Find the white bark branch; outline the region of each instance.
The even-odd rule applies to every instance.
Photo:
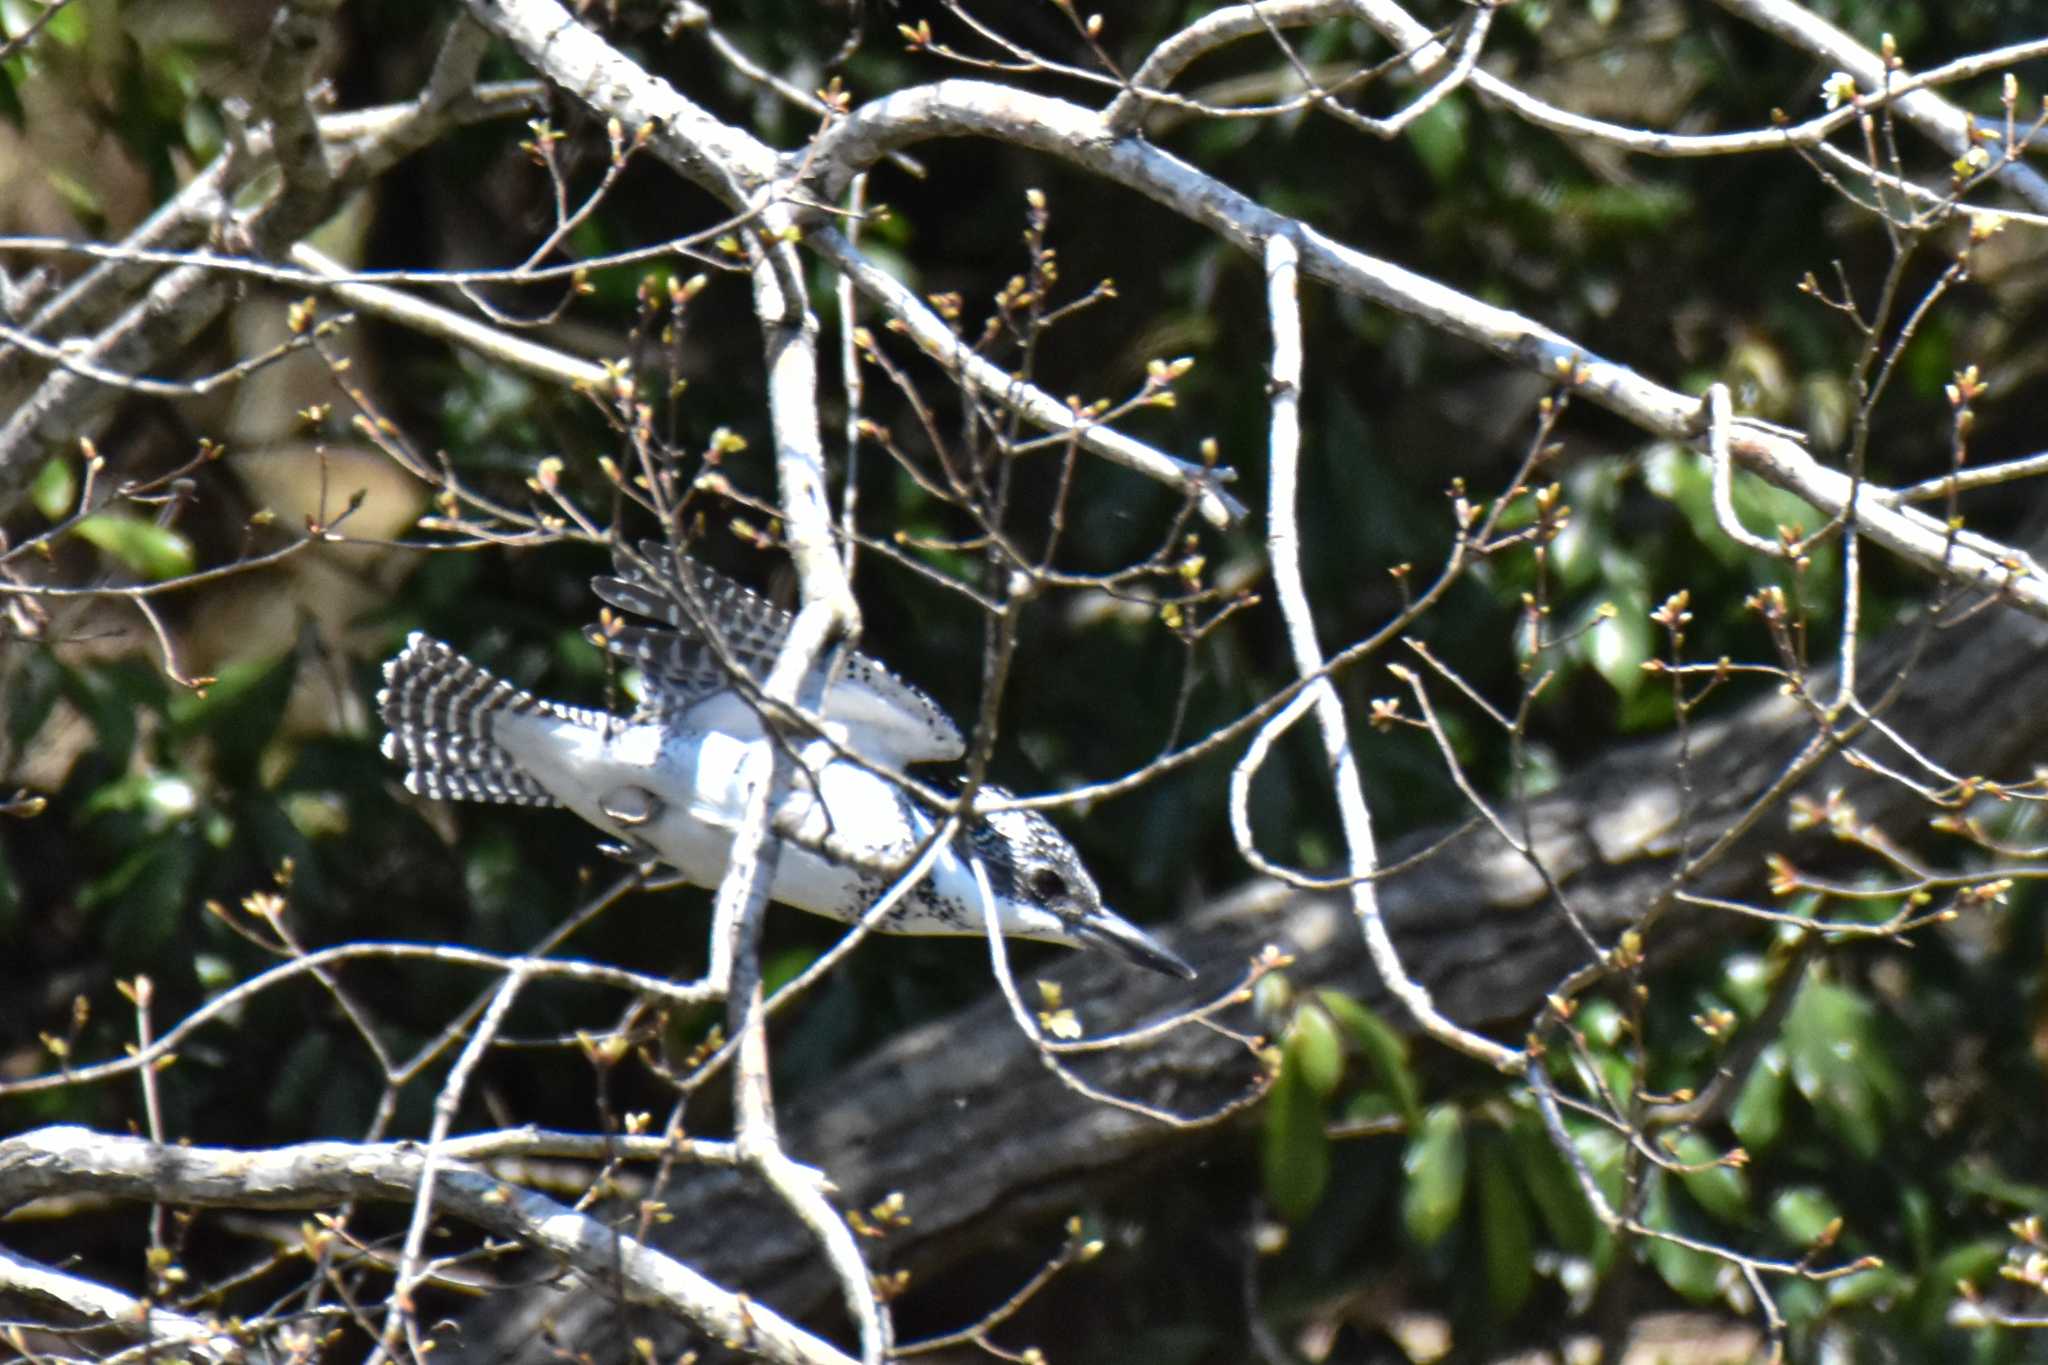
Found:
[[[1700,400],[1662,386],[1632,368],[1607,360],[1533,319],[1470,297],[1431,278],[1353,248],[1259,203],[1139,138],[1110,139],[1096,114],[1061,100],[979,81],[951,80],[883,96],[821,135],[814,158],[826,193],[836,192],[842,171],[864,167],[891,150],[938,136],[979,136],[1022,145],[1064,158],[1179,212],[1255,257],[1275,235],[1295,239],[1306,274],[1478,345],[1510,364],[1559,381],[1653,434],[1694,442],[1705,428]],[[1821,464],[1779,431],[1737,422],[1731,452],[1751,471],[1800,497],[1830,518],[1843,516],[1854,488],[1858,526],[1872,540],[1931,573],[1959,578],[1984,591],[2001,593],[2048,620],[2048,577],[2018,552],[1959,543],[1939,520],[1908,508],[1889,506],[1895,496]]]
[[[604,986],[681,1007],[704,1005],[720,997],[705,983],[679,983],[614,967],[574,960],[495,954],[456,945],[372,941],[340,944],[292,958],[208,999],[149,1045],[116,1060],[0,1082],[0,1098],[44,1092],[125,1077],[143,1066],[160,1064],[212,1022],[233,1020],[234,1012],[254,996],[295,976],[318,975],[332,964],[353,960],[423,961],[475,968],[496,973],[520,972],[532,978],[549,977]]]
[[[125,1331],[139,1338],[152,1355],[161,1352],[183,1352],[207,1362],[235,1362],[247,1358],[244,1343],[226,1326],[164,1308],[99,1283],[38,1263],[0,1246],[0,1295],[25,1298],[56,1311]]]
[[[738,1150],[817,1240],[841,1285],[842,1298],[861,1335],[863,1365],[880,1365],[893,1351],[893,1331],[852,1230],[827,1197],[821,1180],[789,1158],[779,1139],[769,1078],[767,1019],[759,962],[760,927],[781,843],[770,822],[789,792],[797,766],[791,747],[774,736],[760,744],[760,763],[714,906],[712,979],[726,991],[728,1029],[738,1048],[733,1074]],[[819,666],[833,642],[858,635],[859,614],[833,534],[818,408],[817,323],[802,293],[801,263],[786,239],[787,210],[778,203],[764,212],[763,230],[751,234],[755,307],[766,350],[769,410],[775,438],[778,490],[787,546],[799,572],[803,602],[762,689],[772,708],[762,714],[772,728],[776,712],[798,707],[814,716],[823,710],[824,672]]]
[[[436,1203],[436,1190],[448,1140],[475,1068],[494,1045],[510,1009],[530,978],[517,968],[504,977],[436,1095],[433,1121],[423,1155],[423,1164],[384,1326],[369,1360],[374,1365],[392,1351],[402,1329],[416,1360],[423,1360],[429,1349],[420,1334],[413,1296],[422,1279],[422,1258]]]
[[[1382,983],[1406,1008],[1421,1029],[1444,1044],[1506,1073],[1521,1070],[1522,1055],[1455,1024],[1438,1009],[1427,988],[1410,974],[1386,926],[1373,876],[1379,867],[1376,842],[1341,699],[1327,677],[1319,677],[1324,664],[1300,567],[1300,541],[1296,518],[1301,439],[1299,409],[1303,364],[1298,288],[1298,254],[1292,240],[1281,234],[1266,242],[1267,305],[1273,333],[1269,443],[1268,552],[1274,586],[1298,676],[1316,679],[1303,694],[1315,711],[1346,843],[1351,908]],[[1301,715],[1299,705],[1287,708],[1276,721]]]
[[[96,1194],[123,1199],[230,1208],[311,1209],[346,1200],[411,1202],[426,1175],[427,1155],[417,1144],[320,1142],[261,1151],[155,1144],[145,1139],[105,1134],[78,1127],[50,1127],[0,1141],[0,1211],[49,1194]],[[547,1252],[579,1273],[600,1293],[621,1285],[629,1300],[676,1314],[713,1339],[782,1365],[851,1365],[850,1358],[761,1305],[726,1291],[682,1263],[555,1200],[506,1183],[471,1165],[444,1162],[436,1180],[438,1205],[479,1228]]]
[[[1220,528],[1242,520],[1247,509],[1222,486],[1234,477],[1234,472],[1177,459],[1103,424],[1079,419],[1068,405],[1038,387],[1010,373],[962,343],[960,337],[908,287],[866,257],[833,228],[813,228],[805,243],[843,273],[863,294],[893,316],[918,347],[985,398],[1014,411],[1043,430],[1072,438],[1081,448],[1165,484],[1178,485],[1198,499],[1197,506],[1206,521]]]
[[[1778,38],[1855,77],[1859,94],[1879,91],[1908,79],[1908,71],[1887,71],[1884,58],[1813,12],[1786,0],[1716,0],[1724,8]],[[1931,90],[1915,89],[1893,101],[1901,116],[1953,157],[1961,157],[1972,145],[1969,132],[1970,115]],[[1996,173],[2001,184],[2038,212],[2048,212],[2048,179],[2026,164],[2014,162]]]
[[[1939,97],[1919,98],[1928,87],[2016,65],[2048,53],[2048,40],[2035,40],[1975,54],[1911,76],[1899,71],[1884,85],[1881,59],[1831,26],[1788,4],[1724,0],[1724,6],[1857,75],[1860,95],[1853,103],[1793,125],[1714,134],[1683,134],[1624,126],[1560,108],[1479,67],[1465,81],[1476,93],[1530,123],[1568,137],[1584,138],[1636,154],[1672,158],[1711,157],[1823,146],[1827,138],[1887,100],[1897,104],[1952,156],[1960,154],[1956,137],[1965,114]],[[1156,47],[1104,115],[1105,125],[1117,136],[1138,132],[1147,106],[1167,100],[1166,89],[1185,67],[1227,45],[1271,32],[1346,17],[1364,17],[1405,59],[1402,64],[1416,78],[1431,78],[1453,55],[1431,30],[1391,0],[1262,0],[1256,4],[1223,7],[1201,17]],[[2041,177],[2025,166],[2002,167],[1996,177],[2022,198],[2034,204]]]
[[[326,288],[336,299],[359,311],[469,349],[498,364],[553,383],[573,387],[581,385],[602,392],[609,382],[605,369],[598,364],[528,340],[397,289],[381,285],[347,282],[347,269],[304,242],[292,247],[290,259],[314,273],[336,279]]]
[[[649,147],[672,167],[734,209],[768,210],[778,204],[811,205],[837,202],[859,167],[850,169],[831,194],[821,199],[809,195],[798,176],[813,164],[812,150],[784,157],[743,131],[721,122],[613,48],[552,0],[469,0],[472,16],[510,43],[536,69],[601,115],[617,118],[626,128],[655,127]],[[1113,433],[1083,443],[1083,447],[1201,498],[1204,516],[1216,524],[1227,524],[1234,504],[1217,490],[1228,474],[1188,462],[1170,460]],[[1053,411],[1027,400],[1031,390],[1012,385],[985,385],[982,392],[1035,424],[1064,434],[1075,424],[1061,403]],[[869,296],[916,331],[913,318],[896,312],[903,293],[881,290],[871,276],[862,286]]]
[[[117,261],[90,273],[39,311],[26,330],[44,337],[60,318],[100,329],[87,340],[72,339],[66,350],[74,364],[56,369],[0,425],[0,514],[12,509],[47,456],[101,430],[125,390],[94,378],[96,372],[134,376],[162,368],[211,323],[235,293],[235,278],[198,263],[179,264],[163,272],[136,298],[135,289],[150,272],[131,261]],[[234,155],[223,152],[218,173],[211,167],[166,210],[150,218],[129,240],[139,246],[176,245],[213,231],[286,246],[331,210],[332,191],[315,204],[280,195],[239,218],[232,211]],[[338,187],[352,184],[382,168],[392,149],[379,140],[409,126],[422,139],[467,119],[472,100],[442,104],[425,113],[411,104],[321,121]],[[481,106],[492,114],[525,108],[530,95],[502,91]],[[268,154],[268,138],[252,138],[246,175],[260,173]]]

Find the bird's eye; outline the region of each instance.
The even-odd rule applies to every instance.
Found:
[[[1032,872],[1028,879],[1030,889],[1036,898],[1043,901],[1052,901],[1064,897],[1068,890],[1066,881],[1058,871],[1050,868],[1040,868]]]

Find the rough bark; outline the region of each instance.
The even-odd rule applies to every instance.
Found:
[[[890,1262],[926,1279],[1007,1229],[1060,1214],[1134,1176],[1199,1156],[1214,1132],[1180,1130],[1073,1095],[1044,1069],[996,998],[901,1036],[837,1080],[788,1106],[783,1134],[793,1156],[828,1171],[850,1207],[902,1190],[915,1222],[890,1239]],[[1548,992],[1589,957],[1526,861],[1484,829],[1385,883],[1382,902],[1410,967],[1457,1021],[1500,1026],[1509,1038]],[[1953,771],[2011,775],[2048,729],[2030,688],[2048,625],[1997,608],[1952,631],[1908,627],[1863,660],[1864,696],[1904,668],[1907,681],[1885,718]],[[1531,805],[1528,821],[1543,860],[1582,920],[1606,944],[1668,894],[1684,798],[1676,739],[1664,738],[1615,750]],[[703,1171],[664,1196],[676,1216],[662,1245],[721,1284],[743,1288],[798,1318],[819,1309],[833,1286],[809,1238],[730,1171]],[[1266,886],[1233,894],[1169,937],[1212,989],[1230,981],[1267,942],[1297,954],[1296,983],[1336,986],[1387,1006],[1342,899]],[[1691,734],[1689,847],[1700,848],[1773,781],[1814,730],[1798,702],[1772,692]],[[1203,1028],[1184,1028],[1153,1046],[1092,1059],[1088,1079],[1114,1092],[1189,1113],[1242,1093],[1257,1068],[1243,1048]],[[599,1296],[540,1287],[515,1309],[498,1299],[468,1329],[466,1358],[542,1360],[538,1327],[598,1359],[621,1359],[628,1324]],[[1095,1028],[1156,1016],[1191,1000],[1183,984],[1131,974],[1098,956],[1076,955],[1048,971]],[[1825,850],[1795,843],[1780,809],[1758,823],[1692,889],[1720,896],[1757,895],[1766,850],[1822,860]],[[1833,760],[1802,787],[1810,795],[1841,788],[1865,818],[1902,833],[1930,813],[1910,791]],[[1681,907],[1659,921],[1648,945],[1659,963],[1752,929],[1754,921]]]

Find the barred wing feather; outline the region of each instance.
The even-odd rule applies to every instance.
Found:
[[[645,710],[660,716],[678,715],[732,688],[727,669],[706,635],[713,631],[733,664],[757,683],[765,682],[791,624],[790,614],[700,562],[675,556],[659,541],[640,546],[642,564],[619,557],[616,575],[595,577],[592,589],[608,604],[659,625],[624,624],[608,635],[597,627],[587,632],[591,641],[644,672],[649,683]],[[877,761],[903,764],[958,759],[966,749],[957,727],[932,698],[865,654],[841,649],[826,691],[822,719],[845,728],[851,748]]]

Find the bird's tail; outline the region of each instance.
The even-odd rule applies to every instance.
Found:
[[[498,715],[567,712],[498,678],[441,642],[416,632],[409,636],[405,649],[384,665],[385,686],[378,694],[379,711],[388,731],[381,748],[386,757],[406,764],[405,786],[412,792],[429,798],[532,805],[558,804],[493,737]]]

